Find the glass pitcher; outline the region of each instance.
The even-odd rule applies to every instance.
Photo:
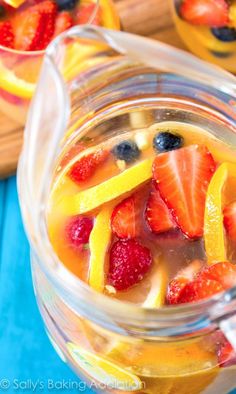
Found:
[[[62,157],[68,158],[75,143],[83,141],[83,148],[124,132],[128,129],[145,128],[154,123],[176,121],[201,126],[224,141],[236,147],[236,80],[233,76],[190,55],[161,43],[122,32],[110,31],[102,28],[85,26],[74,28],[57,38],[47,49],[39,81],[26,125],[24,143],[18,170],[18,187],[23,218],[30,243],[33,279],[36,297],[49,337],[62,359],[68,363],[85,384],[96,392],[118,393],[167,394],[173,393],[190,394],[204,393],[224,394],[236,387],[236,362],[230,357],[223,366],[218,364],[214,349],[223,333],[236,349],[236,288],[197,303],[158,309],[150,309],[112,299],[94,291],[64,267],[54,252],[49,240],[46,219],[46,213],[51,184],[55,176],[55,169]],[[90,56],[83,60],[78,53],[77,61],[71,61],[71,49],[84,44]]]

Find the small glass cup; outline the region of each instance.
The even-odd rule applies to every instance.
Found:
[[[236,288],[195,304],[150,309],[112,299],[96,292],[68,271],[55,254],[49,239],[46,215],[48,200],[57,165],[76,143],[82,139],[86,149],[92,138],[94,144],[127,132],[127,128],[149,127],[152,123],[174,121],[201,127],[236,148],[236,81],[233,76],[190,55],[161,43],[126,33],[88,26],[72,28],[47,48],[41,75],[28,117],[23,148],[18,170],[18,187],[22,212],[31,248],[31,257],[34,286],[38,304],[49,336],[59,354],[88,386],[97,392],[114,394],[123,393],[155,394],[174,393],[188,394],[215,393],[225,394],[236,387],[235,361],[229,356],[224,366],[219,366],[217,355],[217,346],[224,333],[236,348],[235,316]],[[78,70],[78,63],[69,66],[70,73],[64,76],[65,67],[70,59],[71,46],[85,43],[91,55]],[[100,48],[97,52],[93,52],[94,47]]]
[[[186,20],[181,10],[181,5],[183,4],[183,0],[170,0],[170,5],[172,12],[173,18],[177,31],[189,50],[199,57],[220,66],[225,69],[233,73],[236,73],[236,22],[232,23],[229,18],[228,26],[224,26],[223,28],[216,28],[210,26],[195,24]],[[224,32],[227,28],[231,33],[227,33],[227,38]],[[204,1],[201,1],[202,8],[204,5]],[[236,18],[236,8],[234,17]],[[207,0],[205,4],[209,3]]]
[[[24,126],[30,101],[34,93],[37,80],[45,51],[20,51],[4,47],[0,45],[0,104],[1,124],[1,130],[10,132],[22,126]],[[97,7],[88,18],[87,23],[92,24],[99,10],[99,19],[103,27],[119,29],[120,25],[118,16],[116,12],[115,7],[112,0],[84,0],[84,3],[95,3]]]

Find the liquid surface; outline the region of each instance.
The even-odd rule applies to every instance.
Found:
[[[152,171],[153,163],[158,155],[167,157],[172,152],[160,153],[153,146],[154,137],[167,130],[182,137],[183,145],[178,152],[188,147],[192,148],[194,153],[195,147],[204,147],[212,156],[216,168],[225,162],[236,163],[234,149],[228,146],[206,132],[195,127],[178,123],[168,124],[154,124],[149,129],[137,130],[115,138],[99,145],[79,152],[83,147],[79,145],[72,148],[70,153],[62,161],[58,169],[58,173],[53,186],[50,202],[48,218],[48,225],[51,242],[59,258],[68,269],[82,280],[89,283],[91,270],[96,270],[96,264],[101,265],[99,269],[102,274],[102,290],[108,295],[126,301],[137,303],[144,303],[153,287],[153,281],[157,280],[160,266],[166,277],[167,284],[184,269],[193,263],[198,265],[197,271],[207,264],[208,257],[204,245],[204,235],[189,237],[176,222],[176,217],[166,230],[163,217],[160,217],[159,228],[153,227],[152,219],[158,221],[160,214],[156,206],[152,207],[151,218],[148,218],[150,192],[155,188]],[[147,247],[152,256],[152,265],[143,276],[143,279],[124,289],[116,289],[109,280],[109,264],[111,264],[111,254],[112,246],[118,241],[125,241],[134,239],[143,246]],[[69,223],[81,213],[81,217],[91,220],[93,229],[99,214],[105,210],[109,211],[107,226],[112,228],[108,237],[108,244],[103,247],[102,234],[106,225],[102,224],[97,236],[93,232],[92,248],[98,248],[97,252],[103,260],[102,262],[91,262],[93,255],[90,239],[77,243],[70,238]],[[81,164],[90,165],[83,159],[98,152],[102,152],[103,157],[84,181],[76,180],[76,173],[72,176],[72,169]],[[124,141],[131,141],[140,147],[138,157],[131,162],[127,162],[118,158],[114,148]],[[226,206],[236,200],[236,180],[232,177],[225,183],[224,192],[224,205]],[[235,264],[235,254],[234,241],[227,239],[227,255],[230,262]],[[141,179],[139,166],[150,160],[151,165],[146,179]],[[122,206],[123,202],[129,200],[130,196],[135,198],[135,208]],[[115,219],[111,219],[120,203],[121,213]],[[122,173],[126,177],[122,186],[119,177]],[[81,195],[88,205],[83,208],[83,202],[79,201]],[[137,181],[130,189],[128,185],[134,181],[137,176]],[[193,199],[198,199],[198,192],[194,191]],[[187,182],[191,182],[187,174],[183,174]],[[196,186],[189,184],[189,193]],[[188,210],[188,200],[184,208]],[[132,168],[134,173],[128,173]],[[202,206],[200,212],[205,212]],[[139,219],[133,217],[139,214]],[[135,230],[133,226],[140,227]],[[109,195],[114,192],[114,197]],[[172,206],[169,211],[174,211]],[[135,215],[132,209],[136,209]],[[137,167],[138,176],[135,172]]]
[[[216,9],[213,2],[207,0],[201,1],[182,0],[184,1],[173,1],[172,3],[174,18],[178,32],[189,49],[197,55],[206,60],[215,63],[232,72],[236,72],[235,64],[236,58],[236,4],[235,0],[227,1],[216,0]],[[200,12],[196,11],[199,6]]]

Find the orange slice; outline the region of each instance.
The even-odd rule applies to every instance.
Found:
[[[222,199],[223,194],[222,192],[228,177],[236,177],[236,164],[230,163],[222,163],[218,168],[212,178],[208,188],[206,199],[205,213],[204,222],[204,234],[205,248],[208,261],[208,264],[212,264],[216,262],[223,261],[227,261],[227,256],[226,249],[224,228],[223,221],[223,204]]]
[[[115,8],[115,6],[111,0],[99,0],[99,5],[101,9],[101,18],[102,26],[107,28],[110,29],[116,30],[120,30],[120,22],[118,14]]]
[[[62,212],[68,215],[73,215],[88,212],[110,201],[111,201],[128,192],[150,179],[152,175],[152,159],[146,159],[131,167],[126,170],[102,183],[71,196],[64,196],[60,203],[60,208]]]
[[[26,0],[4,0],[5,3],[15,8],[17,8],[21,6]]]
[[[89,275],[89,284],[91,287],[99,292],[103,292],[104,288],[104,282],[105,276],[104,263],[105,265],[107,251],[109,247],[111,238],[111,231],[110,220],[113,208],[113,206],[105,207],[100,211],[95,220],[94,226],[90,235],[90,241],[89,239],[90,248]]]
[[[101,356],[93,353],[86,350],[80,346],[69,342],[67,345],[67,349],[75,362],[90,378],[94,383],[97,382],[110,388],[118,389],[122,392],[123,391],[128,392],[139,391],[143,386],[143,384],[139,377],[125,369]]]
[[[10,93],[20,97],[20,98],[29,99],[31,98],[34,92],[35,88],[35,84],[33,83],[28,82],[23,79],[19,78],[13,71],[7,68],[0,62],[0,87]]]

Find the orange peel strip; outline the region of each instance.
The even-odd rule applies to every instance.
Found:
[[[89,242],[90,246],[90,251],[91,253],[90,258],[89,281],[89,285],[95,290],[102,293],[104,289],[104,285],[105,273],[104,266],[106,258],[107,251],[110,244],[111,238],[111,229],[110,220],[113,208],[113,206],[106,206],[100,211],[95,220],[95,223],[91,233]]]
[[[225,240],[225,235],[223,222],[222,203],[222,191],[229,176],[236,177],[236,164],[230,163],[222,163],[218,168],[214,174],[209,185],[207,193],[206,200],[204,222],[204,234],[205,248],[209,266],[210,265],[220,261],[227,261],[227,254]]]

